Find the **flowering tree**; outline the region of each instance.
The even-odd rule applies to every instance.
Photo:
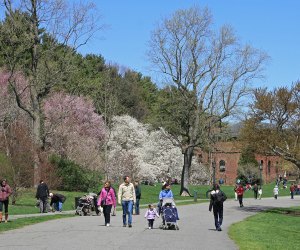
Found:
[[[137,120],[129,116],[126,115],[122,116],[115,116],[112,120],[112,126],[110,140],[108,143],[109,152],[109,167],[107,170],[109,174],[109,177],[117,181],[121,175],[128,174],[135,178],[153,181],[159,181],[168,179],[169,177],[180,179],[180,177],[183,161],[180,148],[175,146],[169,139],[169,135],[164,129],[152,130],[150,126],[139,123]],[[192,164],[192,168],[203,174],[201,167],[195,159]]]
[[[10,74],[2,70],[0,73],[0,144],[0,150],[4,152],[5,150],[5,154],[0,152],[1,161],[0,176],[7,178],[13,190],[12,203],[14,204],[18,195],[20,187],[26,187],[31,185],[33,177],[32,156],[32,143],[30,131],[30,124],[28,118],[25,113],[20,110],[17,106],[17,104],[9,85],[8,81]],[[26,82],[24,78],[21,74],[17,74],[13,77],[16,84],[16,90],[19,94],[21,99],[25,101],[27,97],[28,93],[24,87],[26,86]]]
[[[81,165],[93,170],[99,170],[101,163],[101,155],[99,152],[104,141],[106,131],[104,122],[101,116],[94,112],[94,107],[92,101],[83,97],[73,96],[62,93],[54,93],[44,102],[45,122],[45,128],[46,132],[45,143],[49,150],[57,153],[62,157],[66,157]]]

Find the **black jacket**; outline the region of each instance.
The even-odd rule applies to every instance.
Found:
[[[219,190],[218,189],[219,195],[220,193],[222,197],[222,201],[218,201],[217,197],[217,193],[214,189],[211,193],[210,198],[209,211],[211,211],[212,207],[216,207],[223,208],[223,203],[227,198],[226,194],[223,191]]]
[[[38,199],[47,198],[49,195],[49,191],[48,187],[46,183],[43,182],[39,184],[37,188],[36,197]]]
[[[53,194],[53,197],[52,195],[50,205],[51,207],[53,203],[61,202],[64,203],[66,199],[66,198],[64,195],[60,194]]]

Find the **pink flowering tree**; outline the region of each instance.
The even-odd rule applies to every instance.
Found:
[[[102,164],[101,149],[105,139],[106,129],[102,116],[96,113],[92,101],[86,98],[79,96],[73,96],[61,92],[57,93],[53,93],[44,103],[45,123],[45,144],[47,149],[71,160],[83,166],[93,170],[99,170]]]

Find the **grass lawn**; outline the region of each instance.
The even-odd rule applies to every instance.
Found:
[[[300,243],[300,239],[299,235],[300,231],[300,207],[296,207],[294,208],[281,208],[269,210],[250,217],[243,221],[231,225],[229,229],[229,236],[234,240],[241,250],[246,249],[244,250],[277,249],[299,249]]]
[[[30,214],[39,213],[39,209],[34,206],[36,201],[35,196],[36,189],[28,189],[23,191],[17,201],[16,205],[9,205],[9,214],[13,215],[20,214]],[[155,186],[141,185],[142,197],[139,204],[147,204],[151,203],[156,204],[158,201],[158,196],[161,189],[161,185],[159,184]],[[54,193],[59,192],[67,197],[66,201],[63,206],[63,210],[75,210],[75,197],[80,197],[84,195],[84,192],[70,192],[50,190]],[[210,186],[201,185],[195,186],[190,185],[190,189],[191,195],[194,195],[194,192],[197,192],[198,202],[204,202],[199,199],[206,199],[206,192],[209,190]],[[183,201],[178,204],[184,204],[193,203],[193,197],[182,197],[179,195],[180,189],[180,185],[172,185],[172,191],[175,197],[175,201]],[[272,190],[274,189],[274,184],[267,184],[263,186],[263,193],[262,197],[269,197],[273,196]],[[234,198],[233,186],[222,185],[221,189],[225,192],[228,198]],[[284,196],[289,195],[289,189],[280,189],[280,196]],[[247,198],[253,197],[253,191],[246,191],[244,197]],[[99,193],[100,188],[99,186],[99,190],[95,190],[95,193]],[[118,190],[118,186],[114,186],[116,191]]]
[[[1,223],[0,229],[0,233],[10,230],[21,228],[25,226],[47,221],[56,219],[60,219],[75,216],[73,215],[61,215],[55,214],[57,215],[45,216],[32,217],[24,218],[20,218],[13,221],[9,221],[8,223]]]

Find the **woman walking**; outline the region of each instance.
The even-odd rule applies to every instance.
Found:
[[[102,207],[105,221],[105,226],[109,227],[110,225],[110,215],[112,207],[112,205],[115,209],[116,205],[116,200],[115,193],[112,187],[111,188],[111,183],[110,181],[106,181],[104,184],[104,186],[101,191],[100,194],[97,205]]]
[[[11,195],[12,191],[9,185],[8,185],[6,180],[5,179],[1,181],[0,198],[0,223],[2,222],[3,212],[3,207],[4,205],[5,215],[5,223],[9,222],[8,221],[8,212],[9,196]]]

